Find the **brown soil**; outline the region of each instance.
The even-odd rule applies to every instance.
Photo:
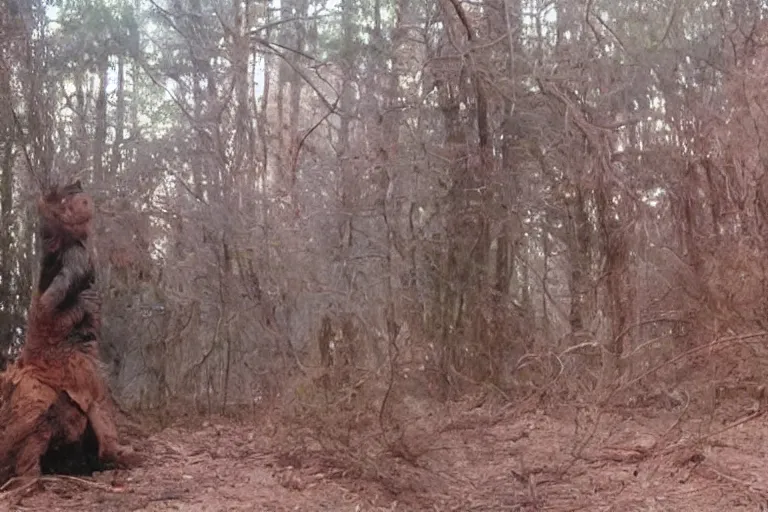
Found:
[[[138,469],[100,473],[91,478],[48,477],[32,483],[16,482],[18,488],[0,493],[0,509],[16,510],[151,511],[417,511],[693,511],[768,511],[768,457],[766,416],[742,403],[711,415],[693,414],[688,406],[602,410],[572,405],[525,411],[515,407],[453,409],[440,417],[443,424],[405,434],[410,457],[377,455],[365,470],[339,462],[355,460],[352,453],[336,456],[286,433],[286,429],[268,431],[260,418],[236,421],[219,418],[156,429],[143,448],[149,459]]]

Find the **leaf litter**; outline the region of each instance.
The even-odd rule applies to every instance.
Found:
[[[257,422],[215,417],[196,425],[181,423],[152,431],[141,448],[146,457],[141,467],[97,473],[91,477],[48,476],[14,485],[0,493],[0,508],[8,510],[85,511],[275,511],[573,511],[768,511],[768,458],[766,417],[761,411],[746,413],[739,417],[681,418],[681,412],[662,408],[604,409],[570,404],[540,410],[506,407],[494,411],[474,409],[435,424],[421,439],[410,439],[411,445],[423,444],[415,460],[406,461],[395,454],[379,453],[374,470],[361,472],[348,463],[353,455],[339,456],[317,445],[296,442],[288,425],[279,429],[259,427]]]

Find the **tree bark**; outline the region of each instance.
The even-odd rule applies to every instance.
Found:
[[[115,125],[115,139],[112,148],[112,156],[110,164],[110,174],[113,178],[117,177],[121,169],[122,161],[122,146],[124,137],[126,104],[125,97],[125,57],[122,53],[118,58],[118,62],[117,77],[118,81],[117,88],[117,99]]]
[[[99,83],[99,87],[97,95],[95,117],[96,118],[92,159],[92,166],[94,181],[101,186],[105,186],[106,176],[103,164],[106,145],[107,119],[107,94],[106,90],[108,81],[109,57],[105,50],[99,58],[98,69]]]

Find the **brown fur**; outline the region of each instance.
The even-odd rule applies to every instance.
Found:
[[[41,222],[41,233],[43,240],[43,251],[39,282],[30,310],[38,313],[34,321],[28,321],[29,327],[25,344],[21,357],[23,361],[34,357],[35,351],[48,349],[50,345],[59,343],[66,338],[71,341],[91,341],[99,338],[101,323],[100,314],[101,302],[97,292],[92,287],[95,271],[90,252],[87,244],[93,217],[93,203],[91,197],[83,191],[80,182],[76,181],[68,186],[51,188],[38,203]]]
[[[80,408],[60,393],[37,378],[36,369],[32,367],[22,368],[14,364],[0,379],[0,392],[3,406],[0,410],[0,425],[3,425],[3,434],[0,438],[0,483],[13,476],[38,476],[41,472],[40,460],[54,438],[63,442],[73,442],[84,435],[88,420]]]
[[[39,464],[33,466],[25,458],[40,458],[45,452],[53,435],[72,443],[84,433],[87,422],[90,423],[99,445],[98,456],[102,462],[115,462],[122,465],[133,463],[131,448],[120,445],[114,417],[115,412],[98,360],[91,355],[79,349],[63,345],[52,350],[47,357],[40,357],[26,363],[17,363],[6,372],[5,385],[7,389],[0,414],[0,424],[6,427],[0,438],[0,468],[3,453],[16,453],[15,476],[33,476],[39,473]],[[58,404],[60,393],[65,393],[71,401],[69,405]]]
[[[40,460],[52,441],[71,442],[81,438],[89,422],[99,444],[98,455],[100,460],[128,464],[138,461],[131,449],[120,445],[114,420],[115,412],[98,357],[98,342],[100,338],[100,300],[97,292],[91,288],[93,277],[93,264],[85,245],[93,213],[90,199],[77,183],[66,187],[52,189],[40,203],[44,249],[40,281],[29,310],[27,335],[20,359],[0,379],[0,459],[0,482],[12,474],[19,476],[33,476],[41,473]]]

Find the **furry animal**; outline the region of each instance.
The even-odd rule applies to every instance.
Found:
[[[101,319],[100,315],[101,303],[98,293],[93,287],[95,282],[95,269],[87,244],[93,216],[93,203],[91,197],[83,191],[80,180],[63,187],[52,187],[38,203],[41,220],[41,232],[43,252],[37,289],[29,313],[35,312],[35,322],[29,321],[25,345],[20,360],[25,361],[35,357],[35,353],[65,339],[71,343],[84,343],[84,349],[98,356],[96,341],[100,338]]]
[[[21,368],[17,365],[12,365],[9,370],[0,376],[0,424],[2,431],[0,438],[0,484],[13,476],[38,476],[42,469],[41,461],[51,445],[66,446],[76,444],[84,436],[88,422],[87,417],[66,393],[46,385],[37,378],[35,367]]]
[[[42,459],[51,444],[69,447],[80,444],[88,431],[97,442],[99,462],[115,462],[122,465],[137,461],[130,448],[119,444],[113,406],[98,355],[98,343],[100,339],[100,299],[93,287],[95,271],[86,243],[93,214],[92,202],[78,181],[70,185],[52,188],[39,203],[42,225],[43,251],[39,282],[29,310],[27,334],[20,358],[6,373],[0,383],[0,426],[5,427],[0,439],[0,482],[4,473],[31,476],[40,474]]]

